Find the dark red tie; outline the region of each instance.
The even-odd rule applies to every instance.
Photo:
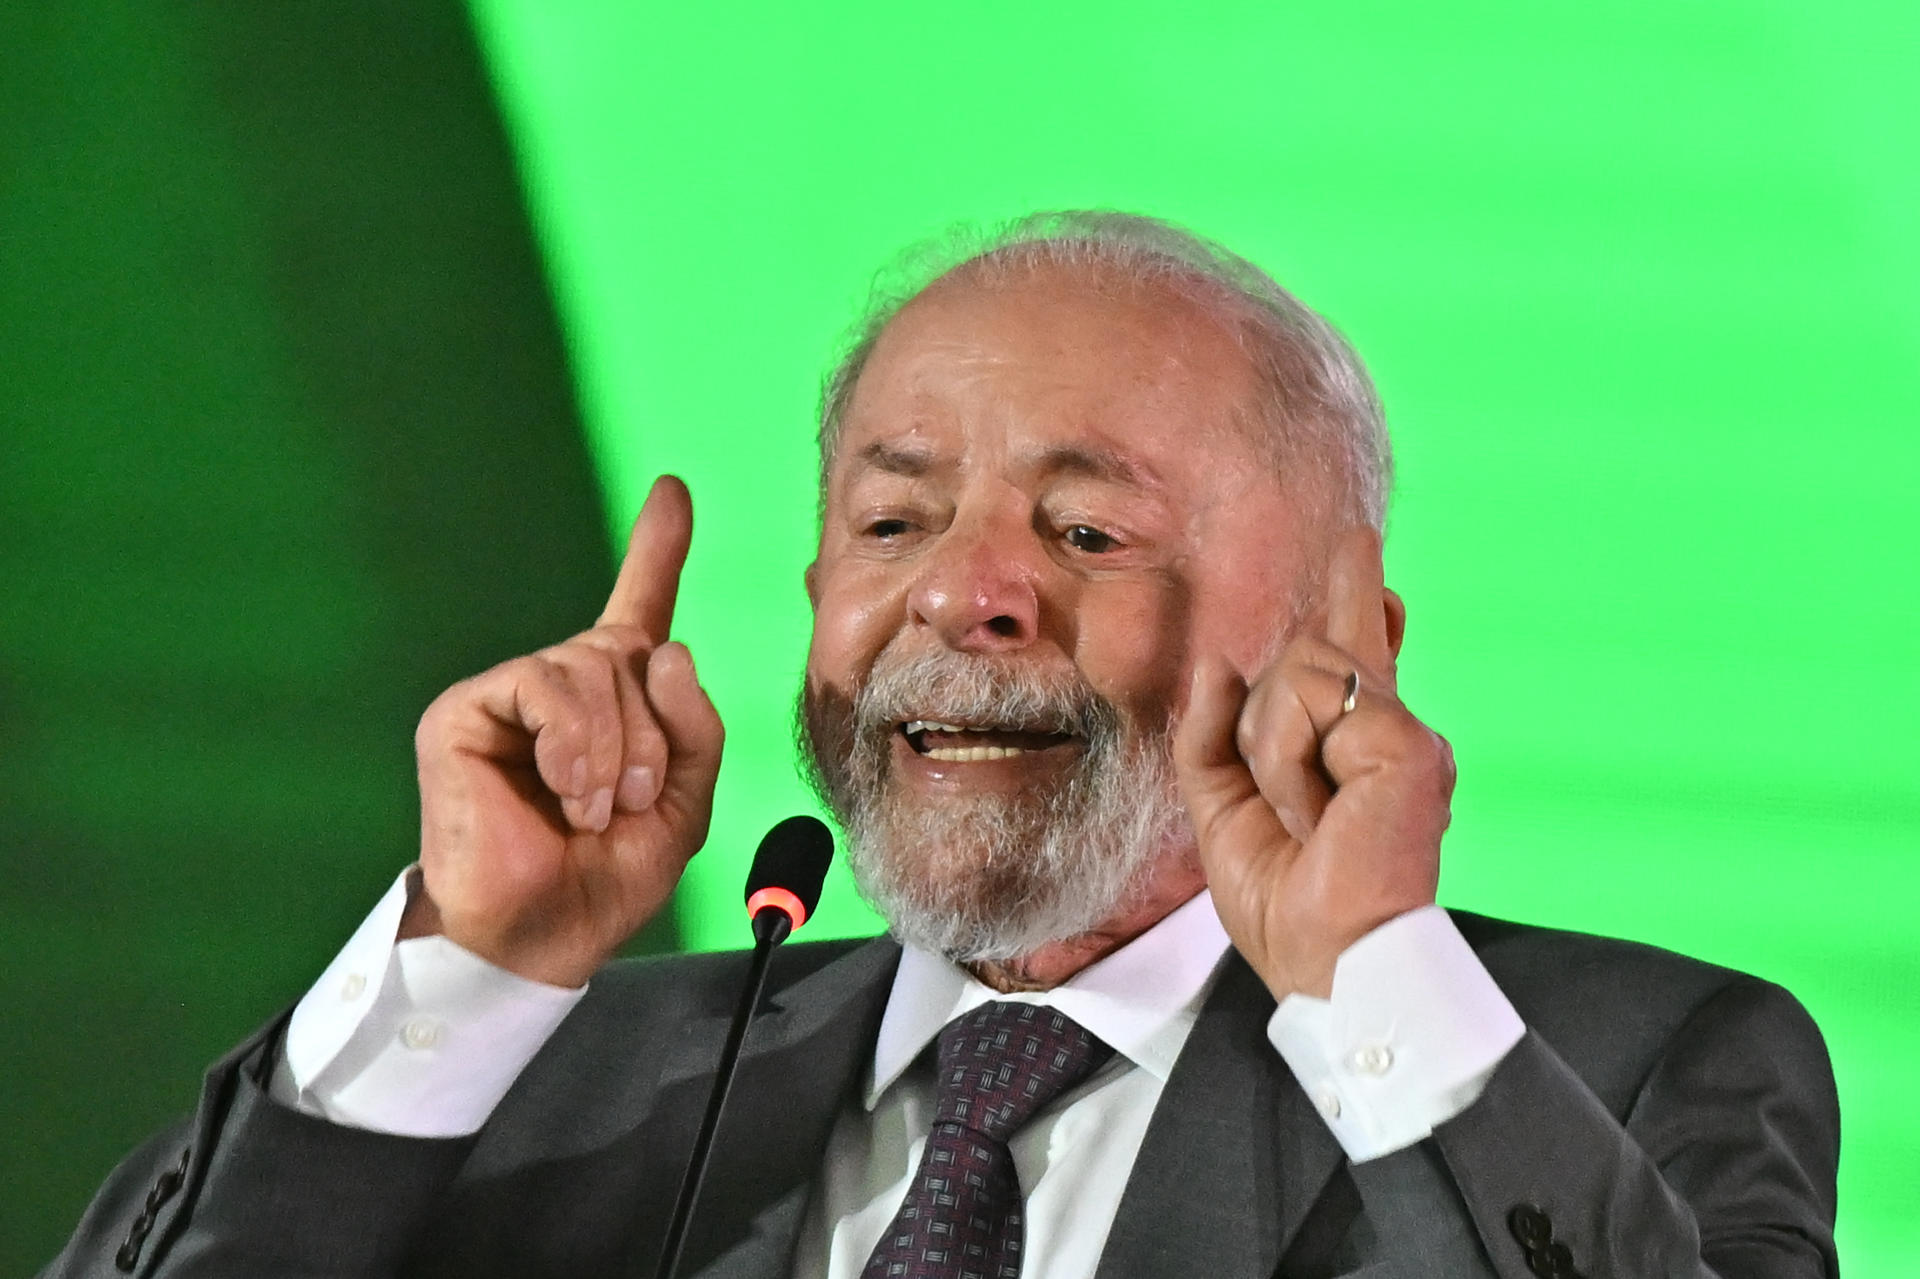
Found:
[[[1093,1073],[1114,1051],[1067,1017],[1048,1007],[995,1001],[951,1022],[939,1035],[936,1111],[927,1144],[903,1205],[877,1245],[862,1274],[862,1279],[1018,1279],[1023,1245],[1023,1198],[1007,1141],[1037,1111]]]

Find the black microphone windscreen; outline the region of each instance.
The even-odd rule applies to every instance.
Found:
[[[807,915],[811,915],[817,906],[826,872],[832,857],[833,843],[831,833],[824,824],[812,816],[797,815],[777,823],[761,841],[748,876],[744,895],[749,902],[764,888],[783,888],[800,900]]]

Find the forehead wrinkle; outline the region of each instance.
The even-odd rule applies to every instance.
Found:
[[[903,384],[915,395],[942,395],[952,388],[971,388],[981,381],[999,374],[1010,362],[1007,354],[974,340],[935,335],[920,337],[918,347],[904,363]]]

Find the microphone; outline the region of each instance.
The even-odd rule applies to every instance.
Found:
[[[748,1026],[758,1007],[774,948],[807,921],[817,904],[833,849],[831,834],[823,823],[808,815],[795,815],[775,825],[761,840],[746,882],[745,899],[755,943],[748,975],[724,1044],[708,1105],[689,1158],[656,1271],[657,1279],[674,1278],[719,1122],[728,1096]]]
[[[817,905],[833,850],[831,834],[822,822],[808,815],[795,815],[775,825],[761,841],[745,885],[745,902],[757,943],[764,941],[767,933],[778,930],[773,945],[801,927]]]

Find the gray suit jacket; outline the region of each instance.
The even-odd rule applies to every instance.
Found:
[[[1455,914],[1457,922],[1530,1027],[1475,1104],[1420,1145],[1361,1165],[1349,1164],[1263,1033],[1274,1002],[1247,966],[1231,956],[1162,1094],[1096,1278],[1410,1276],[1817,1276],[1838,1274],[1832,1244],[1839,1113],[1820,1034],[1790,995],[1761,981],[1647,947]],[[397,1138],[337,1127],[272,1105],[261,1087],[281,1027],[271,1026],[209,1071],[196,1116],[135,1152],[107,1181],[47,1279],[165,1276],[649,1276],[745,964],[738,954],[624,962],[606,971],[475,1138],[439,1141]],[[856,1099],[899,952],[885,941],[786,947],[749,1040],[680,1273],[705,1279],[782,1279],[834,1117]]]

